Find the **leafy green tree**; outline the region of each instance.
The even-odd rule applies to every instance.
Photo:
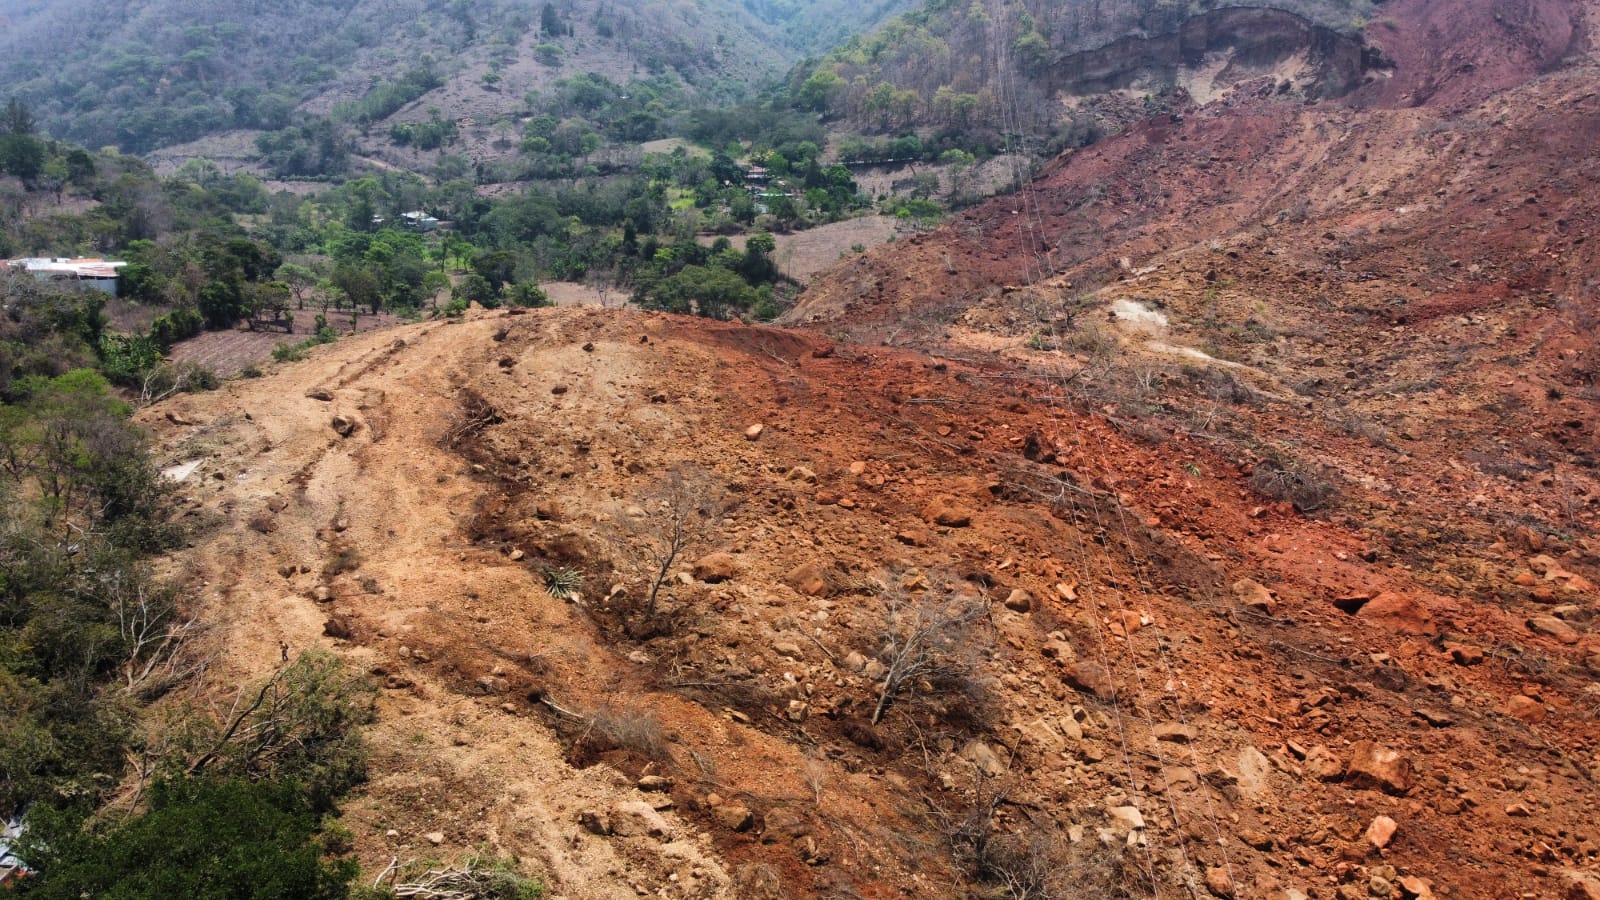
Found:
[[[222,330],[234,327],[246,313],[242,282],[235,280],[211,280],[200,288],[197,303],[198,309],[210,330]]]
[[[553,4],[547,2],[541,8],[541,35],[557,37],[571,33],[570,27],[563,22]]]
[[[796,100],[801,107],[819,112],[827,112],[846,87],[846,81],[831,68],[820,68],[809,77],[800,87]]]
[[[541,307],[551,305],[547,294],[536,284],[532,282],[521,282],[509,286],[505,294],[510,305],[520,307]]]
[[[383,300],[380,280],[368,267],[353,265],[341,265],[335,269],[330,279],[332,285],[340,291],[348,300],[352,309],[366,306],[375,314],[382,308]]]
[[[32,113],[18,98],[12,98],[0,115],[0,171],[17,176],[29,184],[42,172],[47,160],[47,146],[34,134],[35,123]]]
[[[757,292],[737,274],[725,268],[690,265],[656,285],[649,295],[645,305],[672,312],[683,313],[694,312],[710,318],[727,318],[752,306],[757,300]]]
[[[454,298],[466,302],[476,302],[488,309],[499,306],[499,299],[497,291],[489,281],[481,275],[474,272],[466,275],[453,291]]]

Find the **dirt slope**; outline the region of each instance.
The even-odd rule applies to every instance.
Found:
[[[202,461],[181,487],[197,536],[172,564],[193,568],[228,649],[217,687],[272,670],[279,646],[329,645],[385,682],[370,782],[346,806],[364,866],[490,847],[517,855],[561,897],[954,896],[973,880],[974,833],[990,834],[983,878],[1051,871],[1081,896],[1364,896],[1381,885],[1458,897],[1555,896],[1600,853],[1592,815],[1600,642],[1586,630],[1600,576],[1591,505],[1558,545],[1530,530],[1502,535],[1443,514],[1442,492],[1415,502],[1439,517],[1422,530],[1387,507],[1402,466],[1342,485],[1336,512],[1305,516],[1247,486],[1251,466],[1204,427],[1152,435],[1152,426],[1086,403],[1071,358],[1044,378],[1010,363],[835,344],[806,334],[608,310],[558,309],[407,327],[339,342],[277,372],[146,412],[170,462]],[[971,597],[984,612],[944,648],[965,661],[961,685],[932,677],[870,723],[881,677],[873,668],[896,611],[939,596]],[[640,584],[630,551],[661,519],[651,493],[676,469],[721,507],[672,570],[657,622],[638,628]],[[543,590],[546,567],[583,572],[582,600],[562,603]],[[1399,826],[1381,853],[1364,834],[1380,814]]]

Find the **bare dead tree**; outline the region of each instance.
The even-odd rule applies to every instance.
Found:
[[[655,617],[662,589],[669,579],[673,565],[700,542],[720,509],[719,490],[704,473],[695,470],[679,468],[671,471],[644,499],[645,515],[631,527],[634,546],[645,583],[644,599],[639,611],[639,619],[647,622]]]
[[[519,874],[506,862],[472,857],[458,865],[427,870],[409,881],[397,881],[392,889],[395,896],[401,898],[419,898],[423,900],[476,900],[480,898],[519,897],[527,894],[532,882]]]
[[[105,596],[117,623],[126,654],[120,668],[124,687],[128,692],[148,696],[159,694],[203,671],[208,661],[191,653],[191,642],[201,631],[198,615],[181,616],[173,596],[139,577],[121,574],[104,582]]]
[[[210,385],[215,386],[215,376],[197,363],[189,362],[175,363],[164,361],[152,367],[146,372],[141,380],[138,405],[148,406],[180,393]]]
[[[970,598],[929,596],[907,603],[892,595],[880,658],[887,668],[871,720],[876,725],[895,699],[924,683],[968,681],[976,673],[970,652],[973,646],[971,627],[988,614],[981,601]]]

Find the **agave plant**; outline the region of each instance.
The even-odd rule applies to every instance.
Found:
[[[577,595],[582,587],[582,574],[576,569],[572,567],[556,567],[544,569],[544,581],[547,592],[552,596],[558,599],[569,599]]]

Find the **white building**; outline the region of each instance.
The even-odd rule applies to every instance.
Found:
[[[25,271],[42,281],[74,281],[83,287],[100,291],[114,296],[117,292],[118,269],[128,264],[122,261],[110,261],[98,258],[22,258],[10,260],[0,260],[0,265]]]
[[[420,210],[402,213],[403,224],[409,230],[421,232],[430,232],[436,230],[440,224],[440,220]]]

